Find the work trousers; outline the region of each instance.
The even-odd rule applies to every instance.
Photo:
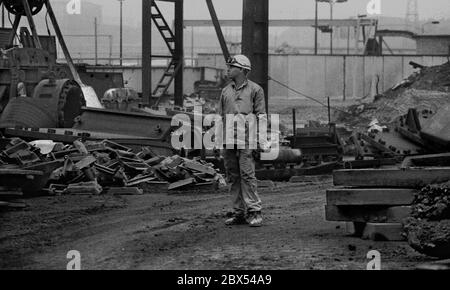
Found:
[[[245,215],[245,213],[259,212],[262,208],[260,199],[257,192],[257,180],[255,174],[255,162],[252,154],[253,150],[247,149],[224,149],[224,162],[227,173],[228,180],[231,185],[230,191],[233,197],[233,207],[236,215]]]

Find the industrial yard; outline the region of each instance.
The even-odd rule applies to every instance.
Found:
[[[354,0],[311,0],[298,15],[270,0],[234,0],[239,17],[221,2],[213,0],[174,0],[110,1],[0,0],[2,21],[0,43],[0,270],[429,270],[450,269],[450,29],[450,9],[423,10],[423,0],[405,0],[407,17],[397,16],[405,7],[397,2],[382,12],[377,0],[362,4]],[[294,12],[299,3],[285,0]],[[130,20],[130,12],[139,10],[139,17]]]
[[[371,250],[378,250],[382,255],[383,269],[396,269],[411,270],[422,264],[436,260],[413,250],[406,242],[375,241],[354,236],[354,228],[351,223],[326,221],[324,216],[325,194],[327,189],[333,187],[332,175],[307,177],[302,183],[272,182],[259,189],[267,207],[264,211],[266,222],[263,227],[249,230],[245,225],[235,228],[224,226],[223,222],[229,212],[230,195],[225,187],[217,193],[208,189],[171,192],[162,185],[155,189],[147,185],[142,195],[66,195],[26,199],[27,209],[2,213],[2,231],[0,237],[1,269],[65,269],[68,260],[66,254],[71,250],[80,251],[84,269],[195,269],[200,270],[213,269],[218,270],[235,269],[246,270],[291,269],[364,270],[369,260],[366,255]],[[296,101],[285,99],[285,104],[276,99],[272,105],[282,111],[290,110],[292,103],[298,104],[299,114],[315,112],[326,118],[326,111],[323,107],[310,104],[306,106],[303,100]]]
[[[405,243],[362,240],[356,237],[351,237],[345,223],[324,221],[325,190],[331,185],[331,177],[325,182],[307,185],[299,190],[296,184],[276,183],[274,188],[261,188],[261,196],[267,205],[264,215],[266,221],[263,227],[249,230],[247,226],[227,227],[223,225],[229,207],[229,196],[226,192],[196,192],[168,194],[164,192],[155,192],[139,196],[78,196],[44,197],[29,201],[30,210],[2,215],[2,231],[0,239],[1,269],[65,269],[68,260],[65,255],[71,250],[78,250],[81,254],[83,269],[120,269],[225,270],[229,269],[250,270],[298,270],[302,269],[329,270],[365,270],[369,260],[365,255],[372,249],[380,251],[384,269],[414,269],[418,265],[431,260],[427,257],[416,252]]]

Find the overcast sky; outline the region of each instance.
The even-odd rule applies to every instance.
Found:
[[[269,13],[271,19],[285,18],[304,19],[314,17],[314,0],[269,0],[270,9]],[[450,18],[450,0],[418,0],[418,8],[420,19],[435,19]],[[219,19],[240,19],[242,16],[242,0],[213,0]],[[348,0],[348,3],[340,3],[335,5],[334,12],[335,18],[344,18],[353,17],[359,14],[366,14],[366,7],[369,0]],[[209,15],[205,0],[184,0],[185,4],[185,19],[208,19]],[[381,0],[382,8],[382,16],[401,17],[405,17],[406,12],[407,0]],[[124,9],[125,21],[129,21],[130,24],[135,25],[140,24],[141,14],[141,0],[125,0],[124,5]],[[105,23],[114,22],[114,18],[119,16],[119,3],[115,0],[81,0],[81,2],[88,1],[102,5]],[[329,5],[326,3],[319,3],[320,18],[329,18]],[[162,2],[157,3],[166,11],[170,11],[173,4]],[[165,13],[166,18],[171,19],[171,13]]]

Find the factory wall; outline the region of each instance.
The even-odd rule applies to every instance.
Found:
[[[396,56],[381,56],[377,57],[365,56],[348,56],[338,55],[334,56],[324,55],[271,55],[269,59],[269,76],[306,95],[318,98],[324,98],[328,96],[336,98],[359,98],[376,95],[378,86],[378,93],[382,93],[413,73],[414,69],[408,63],[412,61],[428,66],[439,65],[447,62],[447,58],[442,56],[416,56],[412,55]],[[198,62],[199,66],[226,67],[222,55],[214,55],[206,54],[201,56]],[[272,81],[269,81],[269,96],[277,96],[298,97],[299,95]]]
[[[319,99],[329,97],[341,99],[362,98],[384,92],[414,72],[414,70],[408,63],[412,61],[426,66],[439,65],[447,62],[447,58],[442,56],[383,56],[377,57],[365,56],[283,55],[271,55],[269,59],[269,75],[274,79],[302,93]],[[198,62],[198,67],[186,67],[184,75],[184,92],[188,95],[194,91],[194,82],[201,79],[203,70],[206,80],[215,81],[217,77],[225,67],[223,56],[219,55],[202,55]],[[141,67],[125,67],[124,72],[124,81],[129,81],[127,86],[142,92]],[[272,81],[269,81],[269,96],[299,97],[298,94]],[[155,87],[165,68],[161,67],[154,67],[152,71],[152,87]],[[98,67],[96,71],[114,71],[111,69]],[[169,89],[169,93],[173,93],[173,86]],[[207,67],[202,70],[202,66]]]
[[[189,95],[194,92],[194,83],[202,79],[202,75],[204,75],[204,80],[215,81],[217,80],[221,73],[220,69],[211,68],[189,67],[185,67],[184,77],[183,82],[185,95]],[[142,92],[142,67],[123,67],[125,68],[101,67],[102,66],[96,67],[92,66],[87,70],[91,71],[102,72],[123,72],[123,78],[126,83],[125,87],[129,87],[139,92]],[[165,67],[154,67],[152,70],[152,88],[155,88],[165,70]],[[169,93],[173,93],[174,90],[173,85],[169,89]]]
[[[419,37],[416,38],[417,46],[417,52],[420,54],[439,54],[443,55],[448,54],[450,55],[450,36],[425,36],[427,35]]]

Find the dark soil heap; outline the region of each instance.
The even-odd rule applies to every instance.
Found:
[[[414,199],[412,210],[412,214],[410,218],[404,220],[404,229],[411,247],[421,253],[431,256],[442,258],[446,258],[450,257],[450,182],[441,184],[429,185],[421,189]]]
[[[412,216],[416,218],[422,219],[435,220],[450,219],[450,182],[447,183],[428,185],[422,189],[415,197]]]

